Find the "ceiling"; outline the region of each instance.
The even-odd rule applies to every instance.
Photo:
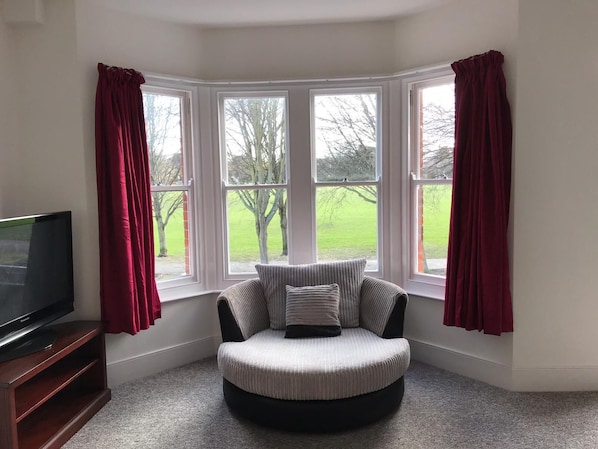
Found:
[[[280,25],[318,23],[331,23],[365,21],[390,19],[412,14],[444,4],[451,0],[91,0],[97,3],[119,11],[175,22],[212,28],[218,27]]]

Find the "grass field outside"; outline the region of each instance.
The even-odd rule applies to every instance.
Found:
[[[452,185],[429,185],[424,187],[423,237],[425,257],[428,259],[446,259],[447,255],[450,212],[452,189]]]
[[[376,205],[365,201],[352,192],[346,192],[343,202],[331,200],[329,193],[323,191],[318,194],[316,211],[317,217],[317,246],[319,260],[335,260],[362,257],[375,260],[377,252],[377,222]],[[427,186],[424,190],[424,247],[426,259],[446,259],[451,195],[451,185],[446,186]],[[243,206],[234,192],[231,192],[228,207],[228,233],[231,261],[241,263],[259,263],[259,247],[252,212]],[[181,208],[171,218],[166,230],[166,239],[169,257],[159,259],[179,259],[184,266],[184,233]],[[278,214],[276,214],[269,226],[268,241],[269,260],[273,263],[284,263],[288,260],[286,256],[282,256],[282,236]],[[155,231],[155,244],[158,249],[158,235]]]

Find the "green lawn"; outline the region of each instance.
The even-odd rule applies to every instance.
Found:
[[[342,201],[329,197],[327,202],[325,195],[319,194],[317,208],[317,242],[319,257],[323,259],[332,259],[358,257],[374,257],[376,253],[376,209],[374,204],[364,201],[355,194],[348,192]],[[424,245],[427,258],[445,258],[448,239],[448,219],[450,211],[450,186],[435,186],[426,188],[424,195]],[[243,206],[236,198],[236,194],[232,193],[228,211],[229,225],[229,243],[231,250],[230,260],[242,262],[259,260],[258,241],[255,230],[252,213]],[[166,230],[166,234],[169,256],[184,256],[184,246],[182,209],[171,218]],[[272,261],[281,259],[282,240],[278,213],[269,225],[268,245],[269,249],[269,257]],[[158,244],[157,231],[155,237],[156,249]]]
[[[317,243],[319,258],[324,259],[330,259],[360,257],[375,257],[376,251],[376,210],[374,204],[365,202],[356,195],[349,193],[341,200],[337,197],[330,197],[330,191],[318,196],[317,217]],[[230,259],[239,262],[249,262],[259,259],[259,247],[252,214],[247,208],[243,207],[233,192],[229,206],[229,243],[231,250]],[[273,261],[286,259],[282,255],[282,236],[279,217],[277,213],[269,225],[268,244],[269,260]]]
[[[427,186],[424,190],[424,250],[427,259],[445,259],[447,255],[448,237],[450,213],[451,196],[452,188],[450,185],[439,185],[435,186]]]

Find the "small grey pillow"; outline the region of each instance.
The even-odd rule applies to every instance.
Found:
[[[281,330],[286,328],[285,318],[286,308],[286,284],[297,287],[332,284],[336,282],[339,286],[340,299],[339,310],[339,316],[342,328],[359,327],[359,311],[361,287],[365,272],[366,258],[334,262],[319,263],[300,265],[275,265],[257,264],[255,267],[263,287],[270,320],[270,328]]]
[[[339,317],[339,303],[340,297],[338,284],[297,287],[286,285],[286,329],[285,338],[324,337],[337,336],[341,334],[341,327]]]

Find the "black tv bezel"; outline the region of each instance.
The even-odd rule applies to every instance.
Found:
[[[0,353],[3,353],[21,345],[29,336],[33,336],[39,330],[50,323],[74,311],[74,287],[73,264],[72,225],[72,211],[61,211],[0,219],[0,226],[5,227],[29,224],[33,218],[35,223],[47,220],[65,220],[65,230],[68,234],[67,243],[67,256],[69,283],[69,289],[66,293],[65,297],[37,310],[34,310],[12,320],[0,324]]]

